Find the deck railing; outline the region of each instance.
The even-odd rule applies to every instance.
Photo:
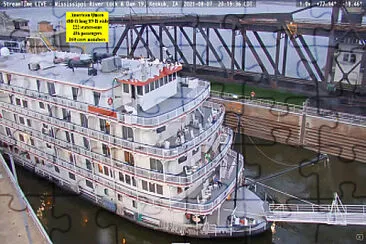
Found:
[[[233,136],[232,130],[226,127],[223,128],[221,132],[227,135],[226,141],[224,147],[220,153],[211,161],[195,171],[192,175],[186,176],[179,176],[167,173],[161,173],[146,169],[134,166],[131,166],[124,162],[117,159],[108,158],[101,154],[87,150],[80,146],[76,145],[72,145],[66,141],[54,138],[44,134],[39,131],[30,129],[21,125],[13,123],[14,122],[4,119],[3,118],[0,122],[2,125],[10,127],[19,131],[25,132],[46,142],[60,146],[64,148],[88,157],[92,158],[97,161],[102,162],[111,162],[115,168],[125,171],[137,176],[144,177],[151,179],[158,180],[167,183],[171,183],[181,185],[189,185],[193,183],[202,176],[216,167],[222,159],[226,154],[231,145]],[[220,141],[220,138],[216,139]]]
[[[147,117],[123,113],[117,111],[117,117],[116,121],[122,122],[128,124],[139,126],[146,126],[151,127],[160,125],[166,122],[175,118],[185,112],[189,111],[193,108],[198,105],[209,97],[210,93],[210,86],[208,82],[196,79],[186,78],[181,82],[196,82],[200,85],[195,89],[193,89],[192,94],[188,95],[188,98],[192,98],[192,100],[177,108],[157,116],[151,117],[152,116]],[[57,105],[66,106],[66,107],[80,110],[86,113],[89,113],[88,109],[91,104],[86,103],[84,102],[71,100],[64,97],[51,96],[51,95],[32,90],[26,88],[9,85],[5,83],[0,83],[0,90],[19,93],[42,101],[56,103]],[[107,118],[111,120],[115,120],[112,116]],[[109,108],[105,108],[107,109],[113,111]]]
[[[16,113],[33,118],[35,118],[47,123],[51,126],[59,127],[71,131],[76,131],[85,135],[89,138],[106,143],[118,148],[125,148],[137,152],[152,155],[161,158],[175,158],[191,149],[199,145],[215,132],[219,128],[222,123],[224,118],[225,110],[223,106],[212,102],[205,102],[204,105],[211,108],[216,108],[219,112],[219,116],[215,122],[192,140],[188,141],[177,147],[167,149],[136,142],[134,142],[99,131],[83,127],[55,117],[51,117],[45,114],[39,113],[32,110],[4,102],[0,102],[1,106]]]
[[[93,174],[92,172],[86,169],[78,167],[75,165],[60,159],[55,159],[54,156],[46,153],[30,146],[24,143],[18,143],[17,146],[27,151],[40,157],[45,158],[47,162],[54,162],[58,165],[68,168],[70,170],[78,172],[82,177],[95,180],[99,183],[109,187],[136,199],[143,202],[161,206],[168,208],[173,208],[186,211],[186,212],[194,214],[208,214],[214,211],[218,205],[222,203],[232,191],[235,185],[235,177],[233,177],[233,181],[212,201],[201,203],[189,203],[184,200],[164,198],[146,193],[138,192],[119,182],[114,180],[105,178],[105,177]],[[244,164],[244,159],[242,155],[239,156],[239,173],[242,169]],[[17,140],[5,136],[4,141],[9,144],[14,144]],[[230,149],[229,154],[233,156],[237,154]],[[39,167],[44,167],[39,165],[35,165]],[[53,175],[53,167],[51,173]]]

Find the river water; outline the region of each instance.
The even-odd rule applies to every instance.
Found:
[[[123,243],[124,238],[125,243],[148,244],[154,244],[180,242],[205,244],[206,243],[307,243],[352,243],[356,242],[356,234],[362,233],[366,234],[366,228],[354,226],[335,226],[307,224],[276,223],[273,230],[254,237],[248,237],[239,239],[213,240],[197,240],[169,235],[141,227],[104,210],[81,198],[61,189],[23,169],[18,166],[17,171],[21,186],[55,244],[62,243]],[[344,161],[332,156],[329,164],[326,168],[322,163],[291,172],[263,182],[268,185],[282,191],[316,203],[331,204],[334,192],[338,192],[344,204],[366,204],[366,187],[363,183],[366,175],[366,165],[361,163]],[[299,148],[246,137],[244,143],[237,143],[236,148],[242,151],[245,155],[246,169],[245,174],[249,177],[263,177],[299,164],[299,162],[312,159],[317,153]],[[283,203],[290,198],[281,193],[268,190],[269,194],[278,201]]]

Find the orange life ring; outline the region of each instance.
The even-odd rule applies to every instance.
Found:
[[[113,103],[113,99],[110,97],[107,102],[109,104],[107,105],[112,105]]]

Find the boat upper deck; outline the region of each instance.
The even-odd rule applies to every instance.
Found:
[[[100,62],[91,63],[92,56],[84,54],[60,52],[47,52],[39,54],[21,53],[14,53],[8,56],[0,56],[0,71],[46,80],[68,84],[78,87],[83,87],[95,90],[103,91],[108,90],[116,86],[116,80],[139,84],[141,85],[147,83],[152,79],[159,76],[161,71],[165,68],[172,69],[181,65],[173,64],[163,63],[158,60],[152,61],[148,61],[145,59],[123,59],[115,57],[117,61],[121,60],[120,64],[116,64],[116,69],[107,70],[103,68]],[[97,70],[97,75],[88,75],[88,68],[93,68]],[[39,64],[39,70],[31,70],[28,64]],[[57,60],[55,64],[55,57]]]

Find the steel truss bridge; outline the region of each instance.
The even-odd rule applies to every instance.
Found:
[[[332,67],[340,64],[334,61],[334,53],[337,48],[337,44],[351,41],[360,45],[365,51],[366,37],[366,26],[361,24],[337,23],[339,8],[334,8],[331,20],[329,24],[313,21],[295,21],[293,16],[296,12],[286,13],[207,15],[143,15],[111,16],[109,21],[110,25],[122,25],[124,28],[120,37],[113,47],[113,53],[129,57],[138,57],[137,51],[143,50],[142,56],[164,60],[166,56],[165,51],[168,46],[172,58],[181,62],[186,73],[190,74],[224,78],[234,80],[242,80],[256,82],[260,81],[267,86],[274,87],[280,86],[292,89],[312,90],[320,84],[324,87],[327,82],[339,82],[332,80]],[[329,41],[324,69],[320,66],[308,37],[316,37],[329,37]],[[295,61],[288,59],[294,55],[298,58],[307,74],[305,78],[295,78],[288,75],[288,66]],[[271,45],[274,49],[274,56],[263,37],[269,34],[275,36],[274,41]],[[366,55],[363,55],[362,60],[354,64],[354,68],[361,65],[362,70],[366,64]],[[254,72],[248,65],[249,59],[255,60],[257,68]],[[366,87],[366,71],[364,73],[361,87]],[[348,80],[348,73],[344,72],[343,79]]]

